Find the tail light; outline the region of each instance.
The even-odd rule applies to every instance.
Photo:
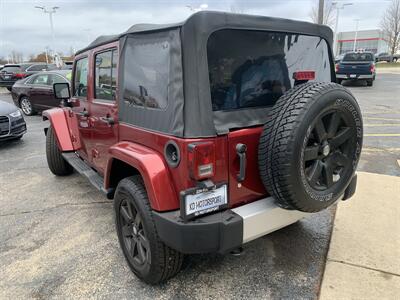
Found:
[[[371,64],[370,69],[371,73],[374,73],[375,71],[375,64]]]
[[[338,72],[339,70],[339,64],[336,64],[335,67],[335,71]]]
[[[301,81],[314,80],[315,78],[315,71],[298,71],[293,73],[293,79],[297,81]]]
[[[14,77],[21,79],[25,77],[27,75],[23,73],[17,73],[13,75],[16,76]]]
[[[195,180],[200,180],[208,178],[213,177],[215,173],[215,146],[213,142],[200,142],[198,143],[193,143],[189,145],[188,157],[190,172],[191,177]]]

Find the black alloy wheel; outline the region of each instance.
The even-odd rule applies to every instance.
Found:
[[[313,124],[311,133],[308,139],[306,148],[304,148],[303,162],[306,176],[309,184],[313,189],[321,191],[327,190],[337,183],[340,179],[341,175],[353,168],[352,161],[349,157],[355,146],[354,132],[344,114],[338,110],[327,112],[318,117]]]
[[[141,217],[134,203],[128,199],[124,199],[121,203],[120,210],[120,219],[119,226],[121,226],[121,230],[123,235],[124,246],[127,251],[128,258],[135,268],[139,269],[143,269],[147,265],[151,264],[151,254],[149,241],[148,241]]]

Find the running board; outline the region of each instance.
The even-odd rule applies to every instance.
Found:
[[[82,159],[74,152],[63,152],[62,155],[65,160],[80,174],[85,176],[94,187],[106,194],[107,198],[112,199],[114,193],[114,189],[110,189],[106,190],[103,185],[103,178],[94,170]]]

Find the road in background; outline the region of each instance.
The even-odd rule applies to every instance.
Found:
[[[187,256],[181,273],[167,283],[156,287],[148,286],[137,279],[129,270],[120,251],[114,227],[112,203],[88,183],[86,179],[76,174],[66,177],[55,177],[48,170],[45,158],[43,128],[49,125],[41,121],[40,116],[27,117],[28,133],[19,141],[0,144],[0,266],[0,298],[137,298],[144,299],[165,298],[215,298],[222,299],[245,298],[295,298],[316,299],[320,286],[332,227],[333,209],[319,213],[298,223],[245,245],[245,251],[241,257],[214,255],[195,255]],[[398,141],[400,108],[400,74],[379,74],[373,87],[345,85],[354,93],[363,111],[365,127],[364,151],[361,158],[360,169],[366,171],[400,176],[398,163],[400,146]],[[11,102],[11,96],[0,90],[0,100]]]

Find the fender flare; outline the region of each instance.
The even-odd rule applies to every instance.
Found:
[[[165,163],[163,158],[160,154],[149,148],[135,143],[123,141],[116,144],[109,149],[109,157],[105,172],[104,184],[106,189],[109,188],[111,171],[113,160],[117,159],[133,167],[139,172],[143,179],[152,209],[159,211],[167,211],[179,209],[179,203],[168,168]]]
[[[43,120],[49,120],[51,125],[55,132],[59,147],[62,152],[75,150],[72,143],[69,130],[67,121],[64,110],[61,108],[51,108],[53,109],[46,110],[42,112],[42,116]],[[45,128],[45,132],[47,135],[47,131]]]

